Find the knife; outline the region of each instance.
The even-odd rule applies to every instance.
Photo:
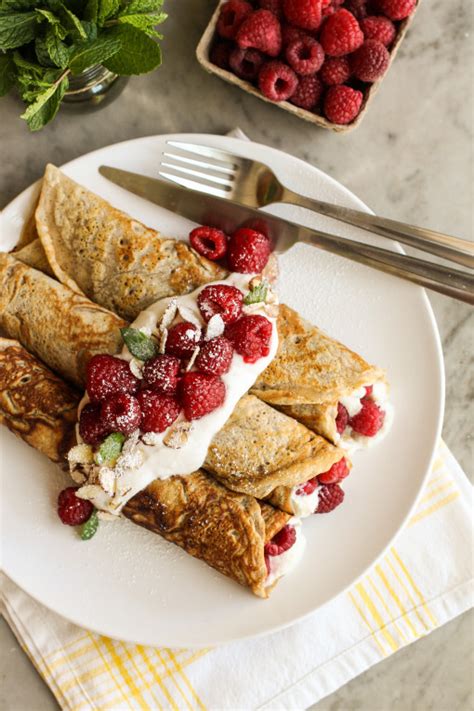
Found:
[[[162,180],[108,166],[100,166],[99,171],[101,175],[117,185],[164,208],[198,223],[216,227],[231,235],[239,227],[249,227],[265,233],[272,243],[276,253],[283,253],[298,242],[310,244],[324,250],[405,279],[419,285],[474,305],[474,277],[462,271],[370,245],[347,239],[318,230],[310,229],[260,210],[250,208],[226,199],[212,196]]]

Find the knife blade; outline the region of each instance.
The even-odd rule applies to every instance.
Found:
[[[231,235],[239,227],[249,227],[263,232],[270,240],[276,253],[283,253],[297,242],[308,243],[321,249],[412,282],[416,284],[474,305],[474,277],[464,272],[403,254],[305,227],[260,210],[241,205],[230,200],[210,195],[155,178],[103,165],[98,168],[101,175],[115,184],[164,208],[198,223],[216,227]]]

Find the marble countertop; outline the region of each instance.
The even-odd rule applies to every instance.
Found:
[[[21,106],[13,96],[1,100],[0,145],[0,208],[42,174],[47,161],[59,165],[82,154],[111,143],[150,134],[176,132],[224,133],[238,125],[253,140],[284,149],[315,165],[347,186],[379,214],[472,239],[471,179],[472,175],[472,105],[469,67],[473,59],[471,13],[465,0],[433,0],[423,4],[390,72],[359,130],[343,136],[318,129],[203,72],[195,60],[194,50],[214,6],[213,0],[177,0],[168,4],[171,16],[164,27],[164,65],[158,72],[131,80],[119,100],[99,112],[84,115],[61,111],[54,123],[39,133],[31,135],[19,117]],[[317,705],[317,711],[441,711],[472,708],[472,661],[473,615],[468,613],[374,668]],[[443,341],[447,382],[446,410],[443,436],[468,475],[472,475],[472,371],[473,313],[469,307],[438,295],[430,296]],[[57,704],[3,621],[0,627],[0,655],[4,663],[0,675],[0,707],[6,711],[53,711]]]

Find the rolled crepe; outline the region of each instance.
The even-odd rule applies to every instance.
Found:
[[[74,182],[53,165],[48,165],[45,172],[36,217],[37,230],[50,265],[58,280],[72,289],[86,295],[93,301],[131,321],[138,313],[156,300],[176,294],[188,293],[205,283],[223,278],[226,274],[218,265],[200,256],[184,242],[168,239],[113,207],[103,199]]]
[[[264,545],[288,523],[290,516],[248,495],[230,492],[205,472],[201,470],[188,475],[155,481],[128,502],[122,512],[127,518],[178,545],[195,557],[201,559],[225,575],[250,588],[258,596],[267,598],[274,585],[266,585],[267,575]],[[24,349],[18,342],[0,338],[0,421],[19,437],[56,463],[62,463],[66,452],[75,441],[75,426],[79,394]]]
[[[49,276],[55,277],[54,273],[49,263],[39,238],[37,238],[18,250],[16,250],[11,254],[19,261],[38,270],[43,272]]]
[[[78,294],[41,272],[19,262],[11,255],[0,253],[0,330],[10,338],[19,340],[26,348],[59,374],[77,385],[83,384],[86,364],[92,355],[99,353],[117,353],[123,345],[119,328],[126,324],[119,317]]]

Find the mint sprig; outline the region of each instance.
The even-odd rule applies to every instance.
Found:
[[[70,75],[80,73],[99,63],[118,75],[142,74],[153,70],[161,64],[161,51],[157,42],[162,36],[156,29],[167,17],[162,11],[163,0],[39,0],[0,0],[0,98],[15,87],[27,106],[22,116],[27,122],[31,130],[38,130],[54,118],[67,89]]]
[[[118,458],[122,450],[126,438],[124,434],[117,432],[107,436],[100,446],[95,456],[95,460],[98,465],[102,465],[106,464],[113,465]]]
[[[88,520],[80,526],[79,533],[81,540],[90,540],[94,536],[97,531],[99,525],[99,521],[97,512],[95,508]]]
[[[263,280],[261,283],[250,290],[244,299],[244,304],[249,305],[261,302],[264,302],[267,296],[268,288],[268,284]]]
[[[142,361],[148,360],[156,355],[157,351],[157,345],[151,338],[139,330],[131,327],[126,327],[121,329],[122,338],[131,354],[136,358]]]

